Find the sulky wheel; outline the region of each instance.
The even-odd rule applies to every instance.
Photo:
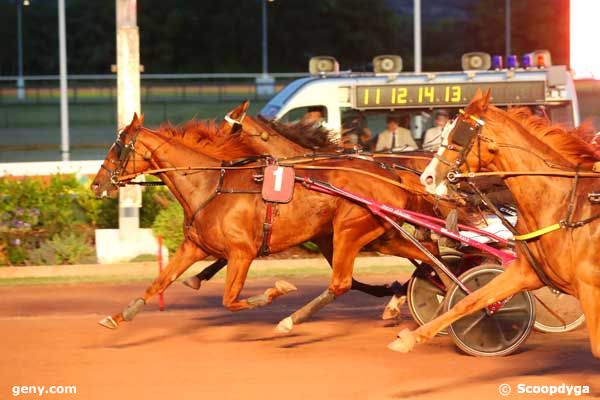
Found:
[[[555,333],[566,332],[574,330],[581,326],[585,321],[585,317],[578,301],[575,297],[562,293],[548,287],[543,287],[532,292],[535,298],[536,310],[536,319],[534,327],[537,331],[548,333]]]
[[[466,316],[455,322],[448,328],[448,332],[460,349],[468,354],[476,356],[503,356],[512,353],[525,341],[531,332],[535,321],[535,308],[533,296],[528,292],[521,292],[509,299],[498,311],[491,315],[485,309]],[[469,270],[462,274],[459,278],[471,291],[475,291],[503,272],[502,268],[494,264],[485,264]],[[446,311],[455,305],[467,295],[455,284],[447,293]]]
[[[443,313],[446,290],[434,271],[428,264],[421,264],[414,272],[409,282],[407,290],[407,302],[409,310],[414,319],[419,325],[423,325]],[[441,260],[455,272],[462,259],[462,253],[450,249],[441,253]],[[448,333],[444,330],[438,334],[445,335]]]

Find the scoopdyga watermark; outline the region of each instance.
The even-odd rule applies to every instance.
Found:
[[[576,397],[590,393],[590,387],[586,385],[571,385],[564,383],[557,385],[532,385],[520,383],[516,385],[515,394],[530,395],[538,395],[542,394],[550,396],[572,396]],[[498,388],[500,395],[507,396],[514,392],[510,384],[503,383]]]

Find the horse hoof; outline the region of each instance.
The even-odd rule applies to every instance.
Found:
[[[415,337],[413,332],[407,329],[405,329],[398,334],[398,338],[389,344],[388,347],[390,350],[403,353],[407,353],[411,351],[415,347],[416,341]]]
[[[277,332],[284,333],[289,333],[293,328],[294,323],[291,317],[287,317],[285,318],[279,322],[276,328]]]
[[[389,320],[398,318],[400,315],[400,309],[406,300],[406,296],[398,296],[394,295],[390,300],[384,309],[382,316],[382,320]]]
[[[201,286],[201,279],[200,279],[196,276],[192,276],[183,281],[183,284],[186,286],[195,290],[198,290]]]
[[[282,280],[279,280],[275,282],[275,287],[277,290],[283,294],[286,294],[293,291],[298,291],[297,287],[290,283],[286,281]]]
[[[107,316],[98,322],[100,325],[109,329],[115,329],[118,327],[118,323],[110,316]]]

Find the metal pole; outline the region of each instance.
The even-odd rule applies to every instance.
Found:
[[[262,71],[263,75],[268,75],[268,37],[267,26],[268,22],[267,17],[267,0],[262,0]]]
[[[421,0],[414,0],[414,60],[415,72],[419,73],[422,72],[422,56],[421,49],[422,51],[421,38]]]
[[[413,21],[414,34],[413,32],[414,40],[414,70],[417,74],[422,72],[422,52],[421,29],[421,0],[413,0],[414,8]],[[423,135],[423,121],[421,115],[416,115],[413,119],[413,127],[412,131],[414,137],[421,138]]]
[[[508,59],[511,52],[511,0],[505,0],[505,63]]]
[[[25,93],[23,73],[23,43],[22,20],[22,0],[17,0],[16,4],[17,6],[17,72],[17,96],[19,100],[25,99]]]
[[[65,0],[58,0],[59,28],[59,49],[60,83],[60,106],[61,128],[61,147],[62,161],[69,161],[69,125],[68,102],[67,71],[66,35],[65,8]]]

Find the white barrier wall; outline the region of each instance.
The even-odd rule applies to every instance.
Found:
[[[72,161],[40,162],[6,163],[0,163],[0,176],[44,176],[56,174],[64,174],[89,175],[94,175],[98,172],[103,160],[83,160],[81,161]]]

